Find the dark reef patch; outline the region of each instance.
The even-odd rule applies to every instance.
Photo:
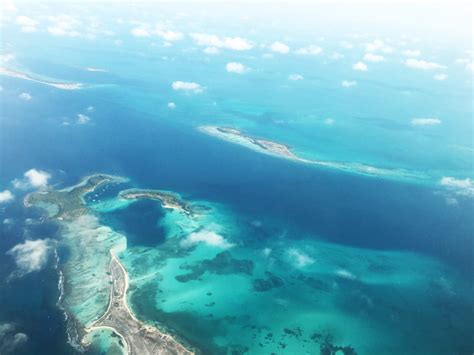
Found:
[[[253,290],[257,292],[264,292],[274,288],[282,287],[284,283],[282,279],[270,272],[266,271],[265,274],[266,278],[264,279],[255,279],[253,282]]]
[[[176,280],[180,282],[186,282],[198,279],[207,272],[209,273],[222,275],[227,274],[236,274],[241,273],[249,275],[252,275],[254,266],[253,262],[250,260],[233,259],[230,252],[226,251],[218,254],[212,259],[206,259],[191,265],[185,264],[181,265],[179,269],[189,270],[189,273],[175,276]]]

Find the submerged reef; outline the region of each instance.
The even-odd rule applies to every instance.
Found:
[[[207,259],[191,265],[183,265],[179,268],[185,270],[190,270],[190,273],[175,276],[176,280],[182,282],[186,282],[198,279],[207,272],[220,275],[241,273],[249,275],[252,275],[254,266],[252,260],[244,260],[234,259],[228,251],[217,254],[213,259]]]

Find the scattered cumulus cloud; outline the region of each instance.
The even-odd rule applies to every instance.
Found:
[[[376,62],[375,63],[384,61],[385,59],[382,55],[378,55],[370,52],[365,54],[363,59],[366,61],[372,62]]]
[[[44,188],[48,185],[48,181],[52,176],[46,172],[40,170],[34,169],[30,169],[24,173],[24,177],[21,179],[17,179],[13,180],[13,186],[20,189],[39,188]]]
[[[11,191],[7,190],[3,190],[5,191],[0,191],[0,203],[5,203],[10,201],[14,199],[14,196]]]
[[[357,71],[367,71],[368,69],[367,65],[363,62],[359,61],[360,62],[355,63],[352,68]]]
[[[460,179],[453,177],[443,177],[439,183],[451,191],[458,195],[468,197],[474,197],[474,184],[472,179],[468,178],[464,179]]]
[[[219,49],[216,47],[206,47],[203,51],[204,53],[214,55],[219,53]]]
[[[170,42],[182,40],[184,37],[184,35],[180,32],[168,30],[163,30],[159,29],[154,32],[154,33],[162,38],[166,41],[168,41]]]
[[[393,48],[386,44],[383,40],[377,39],[372,42],[366,44],[366,51],[369,52],[374,52],[391,53],[393,52]]]
[[[411,58],[410,58],[405,61],[405,65],[410,68],[423,70],[427,70],[442,69],[446,67],[444,66],[434,62],[430,62],[428,61]]]
[[[131,34],[136,37],[149,37],[150,35],[149,31],[146,29],[142,27],[136,27],[131,30]]]
[[[24,92],[18,95],[19,98],[25,101],[29,101],[33,98],[32,97],[29,93]]]
[[[219,48],[231,50],[241,51],[250,50],[255,46],[251,42],[243,38],[239,37],[221,37],[214,35],[202,33],[191,33],[189,36],[194,40],[196,44],[201,46]]]
[[[464,65],[467,70],[474,71],[474,64],[472,59],[466,58],[460,58],[455,61],[458,64]]]
[[[437,118],[414,118],[411,120],[411,124],[414,126],[430,126],[437,125],[441,124],[441,120]]]
[[[305,55],[318,55],[324,50],[320,47],[315,45],[311,45],[306,47],[301,48],[296,51],[296,54]]]
[[[6,254],[12,256],[16,264],[17,268],[10,276],[10,278],[19,278],[29,273],[38,271],[44,268],[48,262],[49,256],[53,249],[53,244],[51,239],[39,239],[37,240],[27,240],[23,243],[18,244],[8,251]]]
[[[438,81],[443,81],[447,79],[448,77],[448,75],[446,74],[441,74],[443,73],[434,75],[434,77],[433,78]]]
[[[355,81],[344,80],[341,82],[341,86],[345,88],[349,88],[357,85],[357,82]]]
[[[19,351],[19,347],[24,344],[28,341],[28,337],[25,333],[17,332],[17,326],[12,323],[2,323],[0,326],[0,354],[13,354]]]
[[[47,30],[51,34],[55,36],[77,37],[81,36],[80,27],[82,22],[78,20],[71,16],[62,14],[57,16],[51,16],[48,18],[51,23]]]
[[[82,114],[77,114],[77,123],[83,125],[89,123],[91,119],[89,116]]]
[[[289,53],[290,49],[287,45],[281,42],[277,41],[275,42],[273,42],[269,47],[271,51],[282,54],[286,54]]]
[[[201,93],[205,90],[204,89],[200,84],[194,82],[174,81],[172,85],[173,90],[178,91],[185,91],[195,93]]]
[[[0,54],[0,63],[3,65],[13,60],[14,60],[15,56],[11,53],[4,53]]]
[[[167,105],[168,108],[170,109],[174,109],[176,108],[176,104],[173,102],[169,102]]]
[[[305,78],[302,75],[298,74],[293,74],[289,75],[288,79],[294,81],[302,80]]]
[[[184,239],[180,242],[180,246],[184,248],[189,248],[194,246],[200,243],[204,243],[210,246],[226,249],[230,248],[234,246],[234,244],[228,242],[225,238],[213,231],[207,230],[200,230],[202,231],[195,232],[190,234]]]
[[[37,28],[38,22],[33,19],[29,17],[25,16],[21,15],[23,16],[17,16],[15,22],[15,23],[21,27],[21,31],[24,32],[36,32]]]
[[[226,64],[226,68],[227,72],[241,74],[245,73],[245,72],[249,69],[242,64],[237,62],[230,62]]]
[[[294,248],[292,248],[288,250],[288,255],[294,264],[298,267],[304,267],[312,264],[316,261],[315,260],[306,254],[299,250]]]
[[[327,125],[333,125],[335,121],[335,120],[331,118],[327,118],[324,120],[324,124]]]
[[[421,52],[418,50],[412,50],[409,49],[402,51],[402,53],[404,56],[411,57],[417,57],[421,55]]]

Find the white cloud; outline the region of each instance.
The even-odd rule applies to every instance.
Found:
[[[11,354],[16,353],[19,347],[24,344],[28,341],[28,336],[24,333],[16,331],[17,327],[14,323],[2,323],[0,326],[0,354]]]
[[[465,67],[467,70],[474,71],[474,64],[472,60],[473,59],[465,58],[460,58],[455,61],[458,64],[465,65]]]
[[[184,35],[180,32],[168,30],[163,30],[157,29],[159,30],[154,31],[154,33],[162,38],[166,41],[168,41],[170,42],[182,40],[184,37]]]
[[[32,272],[38,271],[45,267],[48,261],[49,256],[53,248],[51,239],[39,239],[37,240],[28,240],[23,243],[18,244],[8,251],[6,254],[13,257],[18,269],[9,276],[14,278],[23,276]]]
[[[287,45],[281,42],[277,41],[276,41],[269,46],[270,50],[277,53],[285,54],[289,53],[290,49]]]
[[[226,249],[230,248],[234,246],[234,244],[228,242],[225,238],[213,231],[207,230],[200,230],[202,231],[195,232],[190,234],[184,239],[180,242],[180,246],[184,248],[189,248],[198,244],[199,243],[204,243],[210,246]]]
[[[459,179],[452,177],[444,177],[439,181],[440,185],[444,186],[458,195],[469,197],[474,197],[474,186],[473,181],[469,178],[463,179]]]
[[[48,185],[48,181],[52,176],[46,172],[40,170],[34,169],[30,169],[24,173],[24,179],[17,179],[13,180],[13,184],[15,188],[23,189],[36,188],[44,188]]]
[[[443,81],[447,79],[448,77],[448,75],[446,74],[435,74],[433,78],[438,81]]]
[[[316,261],[315,260],[306,254],[302,252],[297,249],[292,248],[288,250],[288,254],[290,258],[295,264],[298,267],[304,267],[312,264]]]
[[[88,116],[83,114],[77,114],[77,123],[83,125],[81,124],[86,124],[92,119]]]
[[[374,62],[381,62],[385,60],[385,58],[381,55],[374,54],[372,53],[367,53],[364,55],[364,59],[365,61]]]
[[[321,47],[315,45],[311,45],[306,47],[301,48],[296,51],[296,54],[305,55],[318,55],[323,51]]]
[[[201,93],[205,90],[204,89],[200,84],[193,82],[176,81],[172,83],[172,86],[173,90],[180,91],[186,91],[196,93]]]
[[[351,49],[355,46],[349,42],[345,41],[341,41],[343,42],[340,42],[340,46],[345,49]]]
[[[36,25],[37,27],[38,22],[29,17],[25,16],[17,16],[15,21],[17,25],[21,26],[21,30],[24,32],[33,32],[37,31]]]
[[[86,110],[89,112],[93,112],[95,110],[94,106],[88,106]]]
[[[223,37],[223,38],[213,35],[202,33],[191,33],[190,36],[195,42],[198,45],[202,46],[219,48],[240,51],[249,50],[253,48],[253,44],[249,41],[243,38],[239,37]]]
[[[354,81],[343,80],[341,83],[341,85],[342,87],[347,88],[352,87],[357,85],[357,83],[358,82]]]
[[[52,23],[52,25],[48,27],[48,32],[55,36],[60,36],[77,37],[81,36],[80,28],[79,28],[82,23],[78,20],[71,16],[62,14],[57,16],[51,16],[48,18]]]
[[[360,61],[356,63],[355,63],[352,68],[357,71],[367,71],[368,69],[368,68],[366,64]]]
[[[328,118],[324,120],[324,124],[329,125],[333,125],[335,121],[335,120],[331,118]]]
[[[202,51],[207,54],[211,54],[214,55],[219,53],[219,49],[216,47],[207,47]]]
[[[226,64],[226,68],[227,72],[240,74],[245,73],[248,69],[243,64],[236,62],[230,62]]]
[[[30,101],[32,98],[32,96],[28,93],[24,92],[18,95],[19,98],[26,101]]]
[[[3,53],[1,54],[0,55],[0,63],[3,65],[13,60],[14,60],[15,56],[13,54],[9,53]]]
[[[298,74],[293,74],[289,75],[288,79],[294,81],[302,80],[305,78],[302,75]]]
[[[14,199],[14,195],[8,190],[3,190],[5,191],[0,191],[0,203],[4,203],[10,201]]]
[[[377,51],[385,53],[389,53],[393,52],[393,48],[389,46],[383,41],[379,39],[377,39],[372,42],[366,44],[366,51],[369,52],[375,52]]]
[[[3,0],[2,3],[2,8],[3,10],[12,12],[17,11],[17,9],[12,0]]]
[[[444,66],[434,62],[429,62],[427,61],[410,58],[405,61],[405,65],[408,67],[415,69],[426,70],[441,69],[446,67]]]
[[[171,109],[175,109],[176,108],[176,104],[173,102],[169,102],[167,105],[167,107]]]
[[[146,29],[142,27],[136,27],[131,30],[131,34],[136,37],[149,37],[150,35],[149,31]]]
[[[407,49],[409,50],[405,50],[401,53],[405,56],[410,57],[417,57],[421,55],[421,52],[418,50],[411,50]]]
[[[424,126],[437,125],[441,124],[441,120],[437,118],[414,118],[411,120],[411,124],[414,126]]]

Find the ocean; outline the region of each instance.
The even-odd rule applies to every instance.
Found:
[[[361,46],[374,37],[320,39],[324,52],[319,56],[271,53],[259,48],[241,52],[221,49],[219,55],[208,55],[188,38],[165,47],[158,38],[132,38],[126,25],[117,25],[110,17],[100,24],[114,29],[115,35],[92,38],[51,36],[47,32],[21,33],[11,22],[6,29],[2,51],[16,54],[9,68],[47,78],[86,84],[84,89],[68,91],[2,75],[2,94],[0,148],[0,190],[11,189],[16,199],[0,206],[0,324],[13,324],[16,332],[27,334],[28,340],[12,352],[17,354],[60,354],[75,353],[67,341],[67,322],[59,306],[58,271],[69,260],[57,226],[41,221],[39,210],[23,208],[22,199],[28,190],[15,189],[11,182],[33,168],[50,173],[49,187],[57,189],[76,184],[83,177],[97,172],[128,177],[130,182],[86,198],[93,212],[96,202],[110,201],[111,209],[97,213],[100,223],[127,237],[127,250],[119,255],[131,278],[130,304],[139,319],[156,324],[206,353],[260,353],[315,354],[323,344],[353,347],[358,354],[471,354],[474,315],[472,310],[473,194],[440,184],[446,176],[472,183],[472,73],[450,64],[447,83],[432,80],[433,72],[411,70],[400,64],[402,47],[396,39],[385,40],[397,49],[382,63],[370,63],[368,72],[356,72],[350,67],[361,55],[361,49],[346,50],[344,58],[336,60],[328,53],[343,52],[338,42],[348,39]],[[318,167],[270,156],[201,133],[196,127],[208,124],[235,127],[249,135],[287,144],[301,157],[341,163],[355,163],[416,173],[416,179],[370,176]],[[174,191],[187,201],[209,207],[210,212],[197,221],[163,209],[158,202],[146,200],[114,208],[117,192],[127,187]],[[16,266],[8,250],[27,239],[58,239],[59,261],[52,255],[42,270],[9,280]],[[202,243],[176,256],[168,245],[200,231],[217,233],[230,243],[222,248]],[[450,63],[459,55],[457,48],[439,48],[422,41],[421,53],[435,61]],[[202,84],[203,93],[174,92],[170,84],[177,80]],[[261,42],[267,32],[236,29],[231,23],[226,30]],[[441,117],[442,125],[414,127],[410,120],[415,117]],[[231,61],[244,62],[250,69],[242,75],[225,72],[225,64]],[[318,39],[309,35],[286,39],[294,48]],[[181,31],[196,31],[201,17]],[[358,84],[348,88],[341,86],[341,80],[354,80]],[[294,81],[287,79],[290,74],[299,74],[305,79]],[[78,124],[78,113],[89,118],[85,124]],[[30,93],[30,101],[18,98],[22,92]],[[41,14],[44,9],[34,8],[29,16]],[[91,65],[107,72],[83,70]],[[8,337],[0,331],[0,344]]]

